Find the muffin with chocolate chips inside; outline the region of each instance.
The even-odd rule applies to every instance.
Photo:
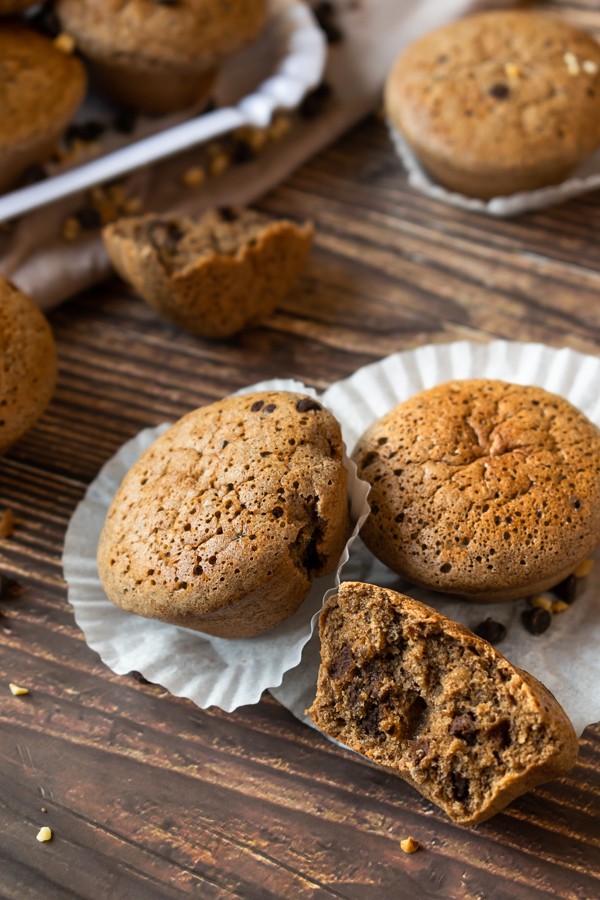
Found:
[[[115,269],[154,308],[175,324],[197,335],[212,338],[229,337],[248,325],[268,316],[292,288],[306,265],[312,241],[312,224],[298,225],[288,220],[276,220],[251,209],[227,209],[209,211],[199,222],[183,217],[149,215],[123,219],[106,227],[103,233],[106,248]]]
[[[314,578],[334,571],[348,536],[347,480],[340,429],[334,417],[311,397],[287,392],[263,392],[230,397],[188,414],[154,442],[127,474],[108,513],[98,548],[98,571],[107,596],[119,607],[134,613],[222,637],[237,638],[250,637],[276,626],[296,611],[309,592]]]
[[[266,0],[127,0],[57,0],[55,8],[65,31],[75,39],[77,46],[91,62],[104,90],[120,103],[149,114],[161,114],[198,105],[208,100],[219,67],[225,59],[257,39],[266,21]]]
[[[320,619],[321,657],[316,699],[308,712],[319,729],[407,781],[459,825],[471,826],[490,818],[518,796],[544,782],[565,774],[576,763],[578,739],[564,710],[546,688],[529,674],[513,666],[490,644],[429,607],[403,595],[370,584],[345,583],[325,603]]]
[[[600,543],[600,429],[563,398],[540,388],[484,379],[449,381],[411,397],[375,422],[360,439],[353,453],[360,477],[372,484],[369,500],[372,510],[360,534],[366,544],[387,566],[414,582],[435,590],[454,593],[477,602],[496,602],[528,597],[561,583]]]
[[[600,144],[600,45],[589,34],[560,20],[536,11],[515,10],[487,12],[466,18],[432,32],[408,48],[396,61],[388,77],[384,101],[390,125],[409,143],[424,166],[436,181],[450,190],[484,199],[538,188],[561,181]]]

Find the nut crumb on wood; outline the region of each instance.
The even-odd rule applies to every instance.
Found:
[[[14,515],[10,509],[4,509],[0,514],[0,539],[4,539],[12,536],[14,532]]]
[[[583,578],[588,576],[591,572],[594,566],[594,559],[586,559],[578,565],[575,569],[573,574],[574,574],[576,578]]]
[[[9,688],[13,696],[21,696],[28,695],[29,691],[26,687],[20,686],[14,683],[9,683]]]
[[[411,836],[408,837],[400,842],[401,849],[407,854],[411,854],[415,852],[419,849],[419,842]]]
[[[41,827],[36,836],[36,839],[40,842],[46,842],[51,840],[53,836],[52,831],[48,826]]]

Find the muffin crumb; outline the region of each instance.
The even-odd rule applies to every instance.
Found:
[[[420,845],[418,841],[411,836],[408,837],[400,842],[401,849],[408,854],[413,854],[419,849]]]
[[[47,826],[42,826],[38,832],[36,836],[37,841],[42,842],[47,842],[51,840],[53,836],[52,830]]]
[[[30,693],[27,687],[20,686],[11,682],[9,684],[9,688],[13,696],[24,696]]]

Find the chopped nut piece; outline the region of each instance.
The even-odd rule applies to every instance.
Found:
[[[230,162],[230,158],[224,153],[218,153],[212,160],[210,164],[210,171],[213,176],[218,176],[224,173],[229,168]]]
[[[533,596],[530,600],[531,606],[535,608],[541,608],[551,612],[553,608],[554,602],[552,598],[547,594],[541,594]]]
[[[26,688],[18,685],[14,683],[9,683],[9,688],[11,692],[14,696],[21,696],[29,694],[29,690]]]
[[[590,75],[594,75],[598,73],[599,69],[598,64],[591,60],[585,60],[582,64],[582,68],[585,73]]]
[[[571,52],[564,53],[563,59],[570,75],[577,76],[580,72],[580,66],[576,55]]]
[[[518,78],[522,73],[521,67],[519,65],[512,63],[505,63],[505,71],[509,78]]]
[[[185,187],[194,188],[201,186],[204,182],[206,178],[206,173],[203,167],[198,166],[196,167],[191,167],[185,171],[182,177],[182,182]]]
[[[419,847],[419,842],[411,836],[408,837],[400,842],[401,849],[407,854],[411,854],[417,851]]]
[[[62,236],[65,241],[71,242],[76,240],[80,235],[82,228],[80,223],[76,217],[72,216],[66,219],[63,223],[62,230]]]
[[[48,826],[42,826],[35,838],[40,842],[46,842],[51,840],[53,836],[52,831]]]
[[[272,124],[269,130],[269,136],[274,140],[278,140],[287,134],[291,128],[291,122],[289,118],[285,116],[278,116]]]
[[[506,637],[507,631],[506,627],[501,623],[489,617],[480,623],[473,629],[475,634],[486,640],[491,644],[495,644],[500,642]]]
[[[0,514],[0,539],[11,537],[14,531],[14,517],[12,511],[9,509],[5,509]]]
[[[586,559],[577,566],[573,573],[576,578],[583,578],[588,576],[591,572],[594,566],[594,559]]]
[[[75,51],[76,45],[75,39],[70,35],[62,31],[53,41],[53,44],[56,49],[70,56]]]
[[[561,600],[558,600],[552,604],[551,609],[552,614],[559,614],[569,609],[570,605]]]

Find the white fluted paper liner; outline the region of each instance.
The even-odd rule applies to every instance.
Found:
[[[501,218],[514,216],[529,211],[553,206],[563,203],[572,197],[587,193],[600,188],[600,150],[588,158],[567,178],[558,184],[534,190],[518,192],[510,195],[495,197],[485,201],[448,190],[431,178],[408,143],[395,127],[388,122],[389,133],[397,153],[407,171],[409,183],[434,199],[456,207],[482,213]]]
[[[322,399],[341,424],[346,446],[351,449],[365,429],[394,406],[419,391],[450,379],[478,377],[496,378],[516,383],[537,385],[565,397],[600,427],[600,359],[566,349],[557,350],[543,345],[502,341],[483,344],[464,341],[443,345],[431,345],[391,356],[359,370],[349,378],[330,387]],[[588,724],[600,721],[600,551],[595,553],[595,565],[582,593],[566,613],[553,616],[551,627],[544,635],[533,636],[524,629],[520,619],[525,602],[487,605],[477,605],[415,587],[402,579],[373,557],[359,539],[353,546],[350,560],[343,573],[344,579],[368,582],[398,590],[437,608],[442,613],[472,629],[488,616],[507,625],[508,635],[498,648],[511,662],[531,673],[548,687],[566,710],[579,735]],[[304,718],[304,712],[314,698],[319,660],[319,640],[316,632],[304,650],[301,664],[285,675],[282,686],[271,692],[298,717]]]
[[[74,513],[66,534],[63,561],[69,601],[74,609],[75,619],[89,646],[99,654],[106,665],[119,675],[137,671],[151,682],[161,684],[174,695],[188,698],[201,707],[217,706],[226,711],[257,702],[264,690],[280,684],[285,672],[299,663],[304,645],[310,639],[325,593],[339,583],[341,567],[348,561],[349,549],[368,513],[367,496],[368,486],[357,478],[355,464],[345,458],[349,479],[349,497],[354,528],[334,574],[315,579],[310,593],[296,613],[276,628],[254,638],[234,640],[219,638],[141,617],[119,609],[108,600],[99,581],[96,563],[96,549],[107,511],[124,476],[139,457],[170,424],[144,430],[124,445],[102,469]],[[250,386],[239,392],[286,390],[317,396],[315,391],[296,381],[277,379]]]

